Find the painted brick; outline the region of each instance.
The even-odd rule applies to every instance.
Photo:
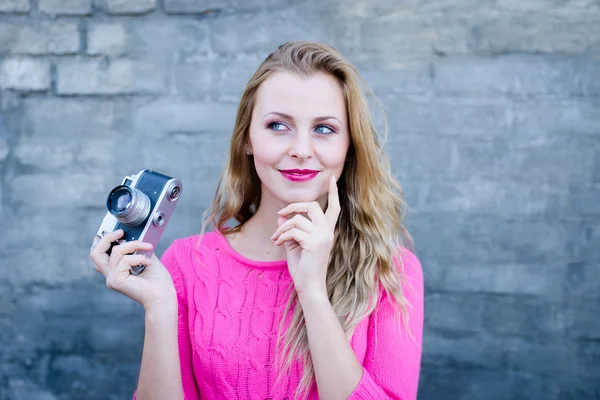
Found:
[[[20,131],[32,140],[36,138],[43,139],[50,137],[65,141],[69,138],[82,138],[82,140],[90,140],[94,137],[103,138],[117,138],[119,120],[128,112],[126,105],[121,102],[92,99],[85,100],[69,98],[36,98],[32,97],[25,100],[23,104],[24,117],[21,124]],[[27,145],[28,141],[26,139],[22,144]]]
[[[482,331],[482,320],[485,307],[485,297],[477,293],[466,293],[454,294],[446,293],[442,294],[438,293],[429,293],[429,289],[425,302],[425,311],[426,325],[433,328],[456,332],[471,332],[476,333]]]
[[[548,339],[564,333],[569,320],[568,313],[562,310],[563,306],[558,303],[557,299],[549,300],[545,297],[535,298],[530,298],[523,296],[511,296],[499,298],[493,297],[486,300],[482,320],[482,326],[487,332],[499,336],[515,335],[521,337],[528,337],[532,340],[543,338]]]
[[[3,0],[0,4],[0,13],[22,13],[27,12],[31,9],[30,0]]]
[[[471,27],[468,41],[469,51],[504,54],[512,52],[519,53],[572,53],[576,54],[589,52],[594,53],[600,51],[600,31],[597,14],[592,13],[587,17],[583,12],[575,22],[572,18],[548,17],[548,15],[533,14],[525,15],[518,13],[506,13],[498,17],[483,21]]]
[[[80,35],[77,23],[64,21],[53,21],[51,22],[33,22],[30,24],[25,24],[13,22],[3,22],[0,26],[0,54],[4,53],[42,55],[47,54],[74,54],[80,49]]]
[[[153,10],[156,8],[156,0],[104,0],[103,4],[105,11],[111,14],[144,14]]]
[[[201,57],[189,57],[189,61],[180,63],[173,66],[173,74],[176,91],[181,98],[188,100],[212,100],[232,104],[237,104],[244,88],[255,69],[260,65],[261,61],[257,57],[249,56],[240,56],[236,62],[222,61],[217,61],[213,63],[208,63]]]
[[[171,132],[175,133],[180,132],[187,133],[202,132],[215,132],[230,131],[233,127],[233,120],[237,109],[234,105],[213,103],[193,102],[159,101],[147,105],[139,109],[134,117],[136,130],[149,134],[160,135]]]
[[[479,263],[452,263],[430,264],[429,267],[435,276],[435,281],[429,282],[432,289],[452,288],[448,290],[460,292],[480,292],[496,294],[517,294],[548,296],[555,294],[559,299],[563,283],[558,280],[564,276],[564,269],[561,265],[549,266],[522,264],[505,264],[496,262],[487,264]]]
[[[60,62],[57,66],[57,93],[64,95],[83,94],[87,95],[98,94],[108,95],[142,93],[161,93],[165,88],[165,80],[161,70],[147,63],[137,62],[131,60],[119,59],[106,64],[97,60],[81,60]]]
[[[54,15],[89,15],[92,11],[92,0],[40,0],[38,6],[42,12]]]
[[[225,9],[232,9],[238,12],[254,12],[265,9],[270,10],[276,10],[280,8],[286,8],[295,4],[290,0],[281,1],[281,0],[229,0],[225,1],[207,0],[165,0],[164,6],[167,13],[182,14],[198,14],[209,13],[212,11],[219,11]]]
[[[50,174],[34,174],[18,176],[13,179],[9,188],[12,201],[27,206],[36,207],[42,205],[45,207],[61,207],[67,204],[76,204],[80,207],[91,206],[98,206],[99,202],[101,205],[107,194],[105,188],[109,187],[106,176],[91,175],[86,173],[75,173],[65,176],[58,176]],[[35,194],[40,192],[45,194],[42,199]]]
[[[546,219],[542,216],[500,216],[496,213],[484,214],[448,212],[450,213],[430,212],[426,213],[414,213],[409,217],[407,224],[416,240],[425,240],[427,244],[427,253],[435,254],[437,262],[442,266],[450,261],[453,265],[470,265],[469,269],[454,268],[460,274],[482,274],[482,280],[474,279],[474,283],[486,286],[486,282],[511,290],[511,279],[520,279],[518,274],[545,274],[555,268],[561,279],[556,283],[551,276],[542,279],[538,282],[531,282],[532,287],[543,287],[545,282],[552,285],[558,285],[565,276],[559,273],[562,268],[561,262],[566,260],[567,241],[572,232],[564,222],[554,219]],[[492,283],[496,273],[503,275],[500,271],[494,272],[494,265],[506,265],[506,282]],[[427,238],[434,234],[438,241],[427,242]],[[517,286],[512,290],[520,290]],[[476,271],[481,266],[481,272]],[[464,254],[469,254],[465,259]]]
[[[501,213],[507,215],[530,215],[539,214],[546,215],[561,212],[567,202],[568,194],[553,185],[540,183],[535,188],[530,181],[521,182],[493,177],[487,178],[472,178],[467,181],[452,181],[446,180],[442,172],[439,177],[441,182],[420,182],[410,187],[418,192],[412,208],[417,212],[471,212],[480,214],[489,213]],[[515,174],[519,172],[515,170]]]
[[[568,337],[579,340],[592,341],[598,341],[600,338],[600,327],[595,316],[597,312],[598,294],[595,298],[581,299],[582,296],[576,297],[572,297],[573,301],[565,310],[566,318],[565,316],[566,324],[565,331]],[[596,280],[595,287],[597,292],[599,286]],[[590,281],[587,286],[593,286],[595,284]]]
[[[568,264],[565,284],[568,297],[573,303],[580,302],[587,302],[591,304],[600,300],[600,272],[595,262],[585,262],[572,262]],[[598,241],[590,245],[592,246],[597,245]]]
[[[502,365],[502,354],[496,351],[496,346],[493,340],[482,336],[460,335],[447,336],[443,334],[434,333],[432,331],[424,333],[423,342],[427,349],[428,357],[436,360],[436,364],[441,365],[467,365],[474,368],[481,367],[493,369],[498,368]]]
[[[301,40],[329,42],[332,38],[332,33],[325,25],[315,26],[309,30],[303,29],[301,25],[291,16],[282,12],[278,14],[276,12],[270,15],[262,13],[251,14],[242,17],[232,16],[224,16],[218,19],[211,20],[210,28],[212,48],[219,54],[225,56],[237,56],[241,53],[259,53],[263,58],[276,49],[278,45],[291,40]],[[252,40],[247,40],[246,32],[252,32]],[[227,27],[234,24],[239,28],[232,30]]]
[[[449,58],[437,61],[433,64],[434,84],[435,90],[441,93],[454,94],[468,93],[477,94],[502,94],[522,96],[559,94],[576,96],[585,95],[592,95],[600,93],[600,61],[592,57],[580,56],[567,57],[558,55],[550,56],[525,55],[510,55],[493,58],[481,57]]]
[[[206,43],[206,26],[196,21],[184,20],[167,21],[158,25],[152,21],[142,21],[134,23],[110,22],[90,23],[88,29],[88,40],[87,53],[93,55],[106,55],[115,57],[128,56],[137,60],[152,62],[163,68],[167,68],[173,60],[182,63],[189,59],[194,60],[201,59],[205,61],[208,54]]]
[[[5,89],[10,89],[24,91],[44,91],[49,89],[51,81],[50,76],[50,62],[42,60],[19,58],[9,58],[2,61],[0,65],[0,88]]]
[[[576,364],[576,356],[574,346],[570,343],[559,339],[533,342],[527,339],[518,337],[510,338],[505,338],[502,347],[504,350],[505,361],[508,368],[538,374],[546,373],[551,374],[558,379],[569,375],[569,366]]]
[[[8,139],[6,138],[0,138],[0,163],[4,161],[8,155],[9,151]]]
[[[433,99],[414,96],[386,98],[387,112],[390,122],[390,131],[398,135],[459,135],[481,137],[503,134],[511,126],[512,118],[512,111],[509,102],[494,100],[484,100],[472,98],[458,98],[454,96],[437,96]]]
[[[595,381],[600,371],[600,346],[597,341],[580,341],[575,344],[578,363],[582,370],[581,374],[589,381],[584,383],[579,387],[594,387],[589,383]]]
[[[93,55],[103,54],[117,56],[123,55],[127,53],[127,46],[126,42],[127,38],[127,31],[124,24],[114,22],[116,23],[103,23],[91,24],[88,29],[88,42],[87,53]]]
[[[164,0],[164,8],[167,13],[186,14],[192,13],[190,14],[202,13],[225,7],[232,3],[213,0]]]

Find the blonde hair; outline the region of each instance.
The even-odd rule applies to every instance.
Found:
[[[245,154],[253,108],[260,85],[276,72],[292,72],[304,77],[320,72],[329,74],[338,80],[344,96],[351,143],[347,153],[345,167],[338,181],[341,210],[336,229],[327,272],[327,292],[333,308],[346,334],[349,338],[359,322],[373,312],[378,301],[380,287],[395,301],[396,310],[403,315],[404,326],[407,327],[407,302],[402,290],[403,274],[394,267],[394,259],[401,263],[400,251],[404,246],[412,247],[412,239],[403,224],[407,209],[401,187],[392,174],[388,160],[379,137],[364,93],[372,94],[354,67],[334,47],[316,43],[297,41],[283,44],[265,59],[250,79],[241,98],[225,167],[218,184],[212,204],[203,217],[201,237],[209,222],[224,235],[239,232],[243,224],[253,216],[261,200],[261,185],[251,157]],[[303,360],[305,369],[296,395],[305,398],[314,382],[314,374],[302,310],[292,286],[289,299],[280,323],[280,332],[288,314],[292,312],[290,326],[278,339],[278,350],[281,344],[284,358],[281,371],[288,371],[296,357]],[[232,217],[240,223],[232,228],[224,226]]]

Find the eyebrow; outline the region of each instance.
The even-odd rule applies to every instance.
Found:
[[[294,119],[293,117],[287,114],[279,112],[269,112],[262,117],[264,118],[270,114],[274,114],[286,119],[288,119],[293,121]],[[332,116],[323,116],[315,118],[315,121],[324,121],[329,119],[333,119],[337,120],[340,124],[342,124],[340,120],[336,117]]]

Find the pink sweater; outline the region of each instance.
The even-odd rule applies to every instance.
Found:
[[[302,374],[302,368],[299,362],[275,385],[278,369],[274,362],[279,310],[286,304],[288,287],[292,282],[285,261],[264,262],[250,260],[237,253],[219,232],[207,232],[198,247],[198,235],[176,240],[164,253],[162,261],[173,277],[179,300],[179,347],[183,387],[187,400],[251,399],[256,400],[292,400]],[[349,400],[416,399],[420,368],[423,315],[423,279],[420,263],[413,253],[406,251],[402,258],[407,281],[404,286],[404,294],[411,305],[408,322],[414,339],[409,338],[404,330],[398,329],[389,299],[383,294],[374,313],[360,322],[349,342],[363,368],[363,375]],[[313,386],[308,399],[318,400],[316,385]]]

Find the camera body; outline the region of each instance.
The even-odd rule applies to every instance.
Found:
[[[181,195],[182,189],[182,183],[178,180],[166,175],[161,174],[150,169],[141,170],[138,174],[125,177],[121,185],[117,186],[110,191],[106,201],[107,212],[98,231],[97,235],[102,237],[107,233],[123,228],[124,234],[118,242],[114,242],[108,252],[109,254],[114,246],[125,242],[139,240],[149,243],[156,247]],[[130,272],[134,275],[139,275],[146,266],[140,265],[131,268]],[[139,251],[134,254],[143,254],[150,258],[153,250],[145,252]]]

